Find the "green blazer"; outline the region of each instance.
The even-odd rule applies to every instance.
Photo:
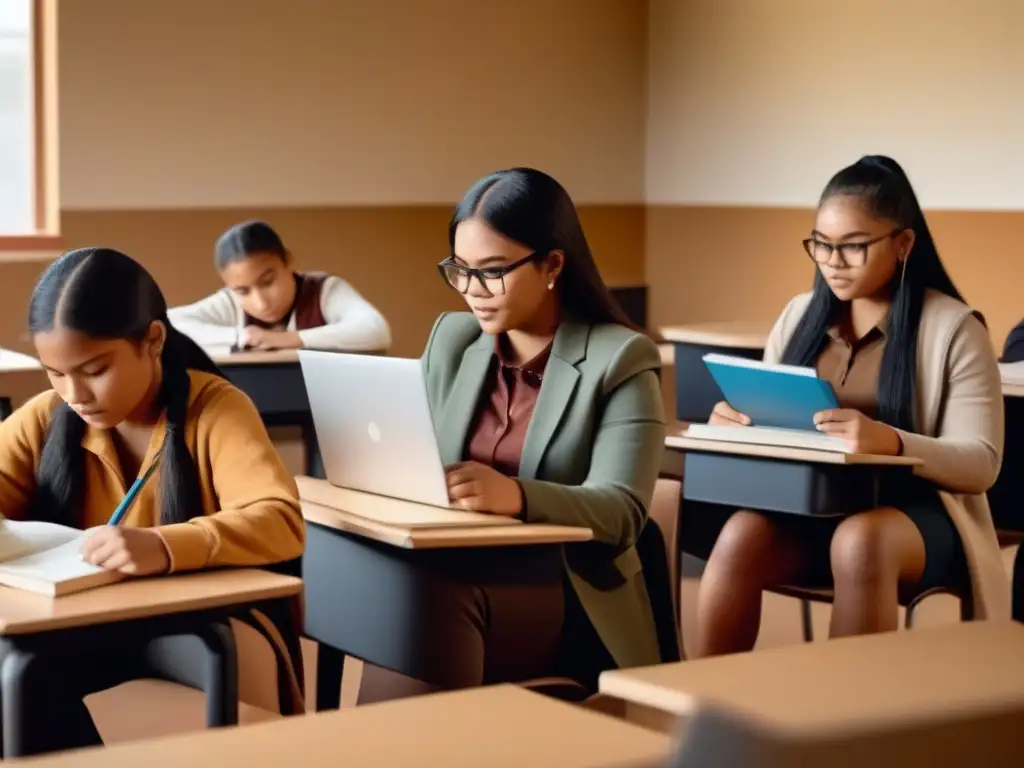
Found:
[[[660,658],[653,616],[635,544],[646,521],[660,465],[666,431],[659,380],[660,358],[656,345],[646,336],[614,324],[590,325],[565,319],[558,328],[522,453],[518,480],[524,492],[526,522],[591,527],[595,541],[565,546],[566,573],[591,622],[615,661],[622,667],[660,663]],[[443,314],[434,325],[422,360],[434,425],[443,461],[448,465],[465,459],[468,434],[495,351],[494,336],[483,334],[477,320],[469,313]]]

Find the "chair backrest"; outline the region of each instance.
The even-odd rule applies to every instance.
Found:
[[[681,577],[680,569],[681,551],[679,546],[680,524],[680,512],[682,485],[679,479],[661,478],[657,481],[648,517],[655,521],[660,529],[665,545],[669,581],[674,610],[677,617],[681,614],[680,599]]]
[[[657,520],[650,517],[637,542],[637,550],[642,567],[645,584],[652,608],[662,662],[667,663],[681,660],[681,645],[679,633],[679,623],[673,600],[666,553],[665,539]]]

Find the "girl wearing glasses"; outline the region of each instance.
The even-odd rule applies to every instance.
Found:
[[[522,167],[490,174],[473,185],[456,209],[449,227],[450,254],[439,266],[443,279],[464,297],[470,311],[441,315],[431,333],[422,359],[438,442],[446,464],[450,498],[458,508],[535,522],[589,527],[595,542],[566,546],[564,564],[533,565],[525,550],[506,565],[499,551],[490,556],[485,570],[513,575],[466,582],[431,573],[438,592],[431,604],[437,629],[431,641],[432,677],[415,682],[375,668],[365,669],[360,701],[503,681],[518,681],[556,674],[572,677],[592,690],[602,669],[661,661],[650,604],[635,544],[646,521],[666,432],[658,376],[661,362],[655,342],[631,326],[600,278],[573,204],[565,190],[549,175]]]
[[[390,346],[390,330],[383,316],[346,281],[323,273],[295,271],[291,255],[276,232],[265,222],[247,221],[232,227],[216,243],[214,264],[226,288],[198,302],[169,310],[169,318],[173,325],[204,347],[229,346],[238,349],[286,349],[299,347],[352,352],[383,352]]]
[[[815,415],[819,431],[842,438],[857,453],[912,456],[925,461],[913,474],[881,490],[885,505],[838,521],[745,511],[732,513],[714,544],[700,587],[697,656],[750,650],[756,642],[763,589],[786,583],[835,587],[830,635],[841,636],[897,629],[898,600],[939,586],[964,590],[978,617],[1009,615],[1009,592],[986,496],[999,472],[1003,442],[1003,407],[998,370],[985,327],[963,300],[942,265],[917,198],[901,166],[887,157],[869,156],[838,172],[824,189],[811,235],[803,244],[817,268],[813,292],[794,298],[777,321],[766,346],[765,361],[814,367],[833,386],[841,407]],[[720,402],[711,421],[724,425],[749,423],[749,418]]]

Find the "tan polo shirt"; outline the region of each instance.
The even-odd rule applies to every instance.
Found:
[[[832,385],[841,407],[859,410],[870,418],[876,418],[878,381],[887,337],[882,328],[876,326],[860,339],[852,344],[843,338],[839,329],[836,325],[828,330],[828,344],[818,358],[816,364],[818,375]]]

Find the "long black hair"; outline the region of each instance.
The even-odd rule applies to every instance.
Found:
[[[29,311],[29,327],[32,334],[48,331],[58,326],[101,339],[144,340],[154,321],[163,322],[168,332],[161,356],[162,380],[159,397],[166,414],[166,427],[161,454],[160,523],[165,524],[184,522],[202,513],[202,498],[197,469],[185,442],[185,424],[190,388],[189,368],[222,375],[214,363],[196,343],[173,328],[168,321],[166,300],[153,278],[141,265],[123,253],[107,248],[92,247],[69,251],[52,263],[41,276],[32,295]],[[64,402],[54,411],[37,472],[37,487],[31,503],[33,518],[73,526],[79,518],[85,475],[85,458],[80,446],[87,424]]]
[[[289,257],[288,251],[278,233],[268,224],[262,221],[252,220],[236,224],[223,233],[217,241],[214,250],[214,265],[219,272],[230,264],[260,253],[267,253],[278,257],[287,264]]]
[[[834,175],[823,191],[819,205],[837,194],[857,197],[873,216],[892,221],[899,227],[914,230],[915,240],[904,270],[897,270],[892,281],[893,296],[888,319],[887,340],[882,361],[877,393],[879,420],[897,428],[910,430],[914,428],[914,394],[916,390],[918,328],[927,289],[935,290],[959,300],[963,300],[940,260],[935,243],[913,188],[905,172],[895,160],[884,156],[866,156]],[[827,329],[839,320],[844,305],[831,291],[819,270],[816,274],[812,299],[783,355],[783,363],[812,367],[827,343]]]
[[[469,218],[479,218],[494,231],[537,252],[560,250],[565,254],[565,263],[557,285],[558,294],[563,310],[580,320],[591,324],[614,323],[638,330],[619,305],[601,278],[582,228],[576,209],[566,190],[551,176],[531,168],[514,168],[495,172],[477,181],[467,192],[456,208],[449,225],[449,245],[453,249],[458,225]]]

